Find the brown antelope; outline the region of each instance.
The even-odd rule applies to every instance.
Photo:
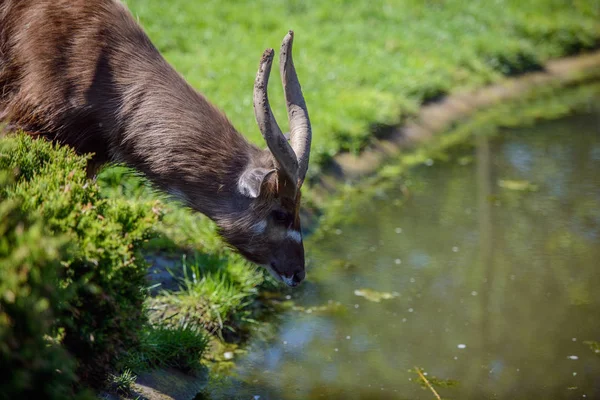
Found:
[[[167,63],[123,4],[116,0],[0,0],[0,118],[13,130],[20,130],[71,146],[79,153],[95,153],[89,165],[90,171],[107,162],[123,163],[138,170],[159,188],[174,195],[191,208],[206,215],[216,222],[224,239],[250,261],[265,266],[276,278],[294,287],[305,278],[304,252],[299,215],[300,190],[308,168],[311,139],[311,124],[292,59],[293,31],[287,34],[281,47],[280,64],[290,128],[290,141],[284,137],[272,113],[267,96],[267,87],[274,51],[268,48],[262,56],[254,86],[254,113],[269,150],[262,150],[245,140],[222,113],[195,90]]]

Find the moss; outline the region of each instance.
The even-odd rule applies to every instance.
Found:
[[[91,394],[77,387],[76,360],[72,355],[56,342],[60,332],[54,321],[61,313],[64,303],[72,300],[72,292],[63,290],[58,285],[62,259],[69,250],[64,235],[53,236],[44,227],[41,218],[29,215],[22,210],[22,199],[7,198],[8,176],[7,170],[0,169],[0,277],[0,365],[0,372],[3,378],[0,383],[1,398],[93,399]]]
[[[0,140],[0,170],[14,171],[14,184],[2,188],[1,195],[19,203],[21,212],[41,220],[48,234],[63,237],[69,244],[64,253],[57,257],[59,264],[57,289],[71,296],[54,311],[56,321],[52,329],[62,329],[61,344],[77,361],[77,374],[82,381],[96,387],[103,384],[115,361],[124,351],[137,343],[139,327],[145,324],[146,318],[143,309],[146,264],[140,254],[141,245],[151,236],[158,217],[152,210],[154,202],[132,202],[122,198],[105,199],[100,196],[97,186],[85,178],[86,159],[75,155],[71,149],[55,146],[42,140],[34,140],[24,134]]]

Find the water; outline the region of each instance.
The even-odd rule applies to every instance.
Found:
[[[247,356],[240,360],[236,372],[244,384],[230,384],[228,397],[255,399],[435,399],[434,393],[421,387],[415,366],[423,369],[443,399],[600,399],[600,357],[586,341],[600,341],[600,114],[592,114],[510,131],[493,138],[476,138],[472,148],[456,152],[448,161],[418,168],[398,183],[396,189],[363,200],[342,225],[331,231],[325,238],[308,244],[313,267],[309,272],[309,282],[290,294],[300,307],[327,306],[287,312],[272,339],[253,343]]]

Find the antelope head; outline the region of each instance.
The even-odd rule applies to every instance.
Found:
[[[267,88],[274,53],[273,49],[268,49],[263,53],[254,85],[254,111],[259,128],[269,148],[251,157],[237,182],[238,191],[249,203],[243,214],[235,221],[221,226],[221,234],[246,258],[265,267],[274,277],[290,286],[297,286],[305,277],[305,265],[304,252],[299,214],[300,202],[300,189],[305,178],[308,167],[312,132],[307,109],[292,59],[293,32],[290,31],[283,40],[280,53],[280,72],[286,101],[290,132],[289,139],[284,136],[272,113],[267,94]]]

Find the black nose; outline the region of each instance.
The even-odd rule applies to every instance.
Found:
[[[293,282],[297,284],[301,282],[305,279],[305,271],[299,271],[295,273],[294,274],[292,278]]]

